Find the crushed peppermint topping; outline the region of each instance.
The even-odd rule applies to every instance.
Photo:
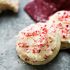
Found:
[[[49,57],[46,55],[45,54],[44,59],[47,59]]]
[[[58,13],[59,16],[58,19],[61,21],[65,21],[69,20],[70,16],[70,10],[69,12],[65,11],[61,14],[61,11],[59,15]]]
[[[70,11],[60,11],[56,13],[52,16],[51,16],[49,20],[51,20],[52,17],[52,25],[51,27],[56,29],[55,30],[58,28],[60,31],[61,37],[67,39],[65,38],[70,38]],[[54,16],[56,18],[53,19]]]
[[[43,23],[44,24],[39,23],[41,24],[34,24],[34,26],[28,27],[20,32],[20,33],[23,38],[22,39],[23,39],[23,43],[20,42],[22,41],[19,41],[18,46],[23,48],[23,50],[24,48],[27,53],[31,53],[35,54],[42,53],[42,48],[45,48],[45,50],[43,51],[47,52],[47,48],[49,48],[49,44],[53,41],[52,40],[50,37],[49,40],[47,34],[48,32],[47,25]],[[47,58],[47,54],[44,58],[45,60]],[[21,38],[20,36],[19,39],[21,39]],[[29,59],[24,59],[27,60]],[[49,41],[49,42],[48,43],[48,41]],[[44,55],[45,55],[45,54],[44,53]]]

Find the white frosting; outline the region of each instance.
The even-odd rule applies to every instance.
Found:
[[[58,42],[59,41],[57,41],[59,36],[56,31],[55,29],[55,33],[54,31],[53,33],[54,29],[51,30],[49,27],[48,28],[46,23],[38,23],[36,24],[32,24],[29,26],[25,28],[19,32],[19,36],[18,37],[19,39],[17,44],[20,48],[20,45],[18,45],[19,43],[26,44],[23,46],[24,45],[21,46],[26,53],[27,53],[27,56],[31,58],[40,61],[38,60],[43,61],[44,61],[47,55],[48,56],[49,56],[53,54],[53,51],[52,51],[56,46]],[[27,48],[24,46],[29,46]],[[29,50],[24,50],[27,49]]]
[[[68,39],[69,41],[70,37],[70,11],[60,11],[58,12],[57,12],[49,18],[48,24],[49,23],[51,25],[53,25],[53,28],[57,29],[58,27],[59,31],[61,38],[62,42],[63,41]]]

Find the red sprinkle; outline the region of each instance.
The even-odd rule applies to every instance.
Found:
[[[32,33],[33,36],[37,36],[37,34],[38,36],[37,31],[36,31]]]
[[[29,58],[25,58],[25,61],[29,61]]]
[[[35,48],[32,50],[34,54],[36,53],[40,53],[41,50],[36,48]]]
[[[53,23],[55,23],[55,20],[53,20]]]
[[[36,60],[32,62],[34,63],[38,62],[36,61]]]
[[[44,59],[47,59],[49,57],[46,55],[45,54]]]
[[[20,47],[23,47],[25,45],[22,43],[18,43],[19,48]]]
[[[45,28],[43,28],[43,31],[47,33],[47,29]]]
[[[31,33],[27,33],[26,36],[28,37],[33,35]]]
[[[68,18],[68,15],[66,15],[65,18]]]
[[[44,46],[45,45],[41,44],[37,46],[40,48]]]
[[[66,25],[67,28],[69,25]]]
[[[33,48],[33,53],[36,53],[34,49]]]
[[[18,43],[18,46],[21,47],[27,48],[30,47],[26,45],[26,43]]]
[[[64,34],[63,37],[64,38],[66,38]]]
[[[64,16],[66,13],[67,12],[64,12]]]
[[[60,23],[57,25],[60,27],[63,25]]]
[[[46,27],[48,25],[43,26]]]

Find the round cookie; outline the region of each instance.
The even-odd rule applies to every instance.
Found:
[[[10,10],[16,13],[18,12],[19,8],[19,0],[0,0],[0,12],[4,11],[5,10]]]
[[[49,62],[53,59],[54,59],[54,58],[58,53],[60,49],[60,45],[61,41],[60,43],[60,37],[57,31],[58,30],[52,29],[52,30],[45,24],[47,23],[39,23],[37,24],[32,24],[29,26],[21,30],[18,35],[18,40],[16,44],[17,46],[16,45],[16,50],[18,55],[23,61],[33,65],[40,65],[45,64]]]
[[[49,17],[49,22],[48,20],[49,25],[50,25],[55,28],[57,29],[58,27],[60,35],[61,36],[61,40],[62,44],[61,45],[61,49],[65,49],[70,48],[70,11],[66,11],[62,10],[64,11],[59,11],[54,14],[53,15]]]

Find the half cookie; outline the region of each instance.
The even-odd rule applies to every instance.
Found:
[[[60,37],[58,33],[57,34],[57,30],[53,29],[52,30],[48,27],[47,26],[45,23],[39,23],[37,24],[32,24],[29,26],[25,28],[20,31],[18,36],[18,40],[16,44],[17,44],[16,49],[18,55],[23,61],[33,65],[40,65],[45,64],[51,61],[58,53],[60,49]]]
[[[48,20],[49,25],[52,25],[52,27],[57,29],[58,27],[60,35],[61,36],[61,40],[62,44],[61,45],[61,49],[63,49],[70,48],[70,11],[61,11],[57,12],[49,18],[49,22]]]
[[[19,6],[19,0],[0,0],[0,11],[7,10],[11,10],[15,12],[18,12]]]

